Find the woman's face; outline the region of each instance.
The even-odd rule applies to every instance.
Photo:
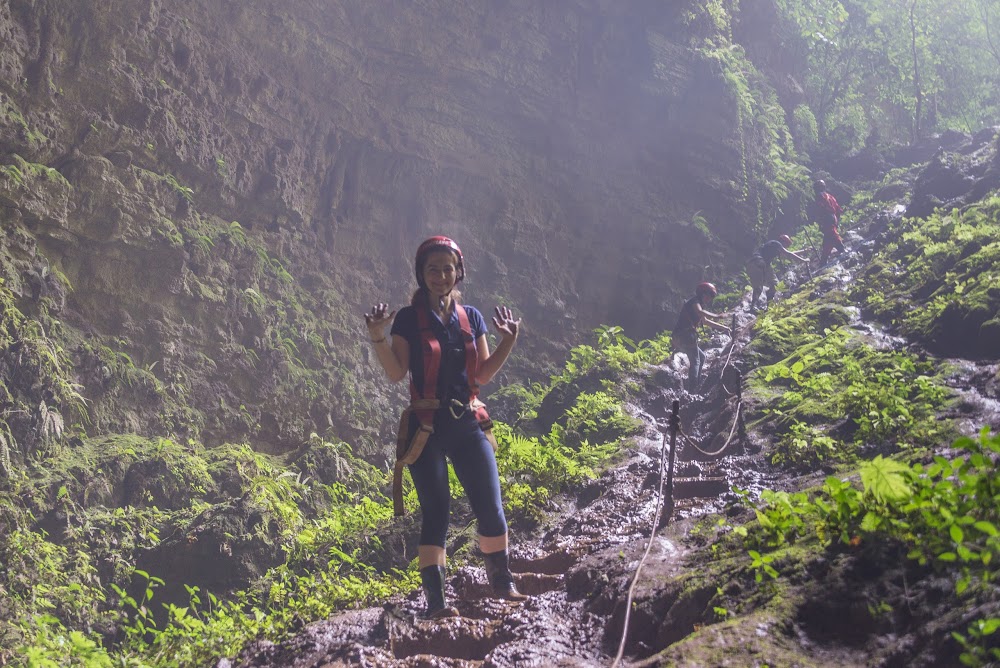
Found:
[[[458,278],[457,257],[453,252],[446,250],[440,250],[429,253],[424,263],[422,275],[425,284],[431,296],[437,299],[449,294],[455,286]]]

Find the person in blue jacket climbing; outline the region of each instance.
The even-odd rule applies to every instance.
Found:
[[[791,245],[790,236],[782,234],[777,238],[766,242],[758,248],[748,261],[746,265],[746,271],[752,286],[752,293],[749,308],[751,312],[756,311],[758,299],[763,289],[765,298],[764,307],[766,308],[777,283],[772,264],[775,259],[782,256],[791,258],[808,264],[809,259],[793,251],[788,250]]]

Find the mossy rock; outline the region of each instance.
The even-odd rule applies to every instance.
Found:
[[[1000,316],[999,316],[985,322],[980,326],[977,344],[979,353],[982,357],[995,359],[1000,357]]]
[[[98,506],[115,507],[157,507],[164,510],[185,508],[198,498],[212,493],[213,481],[199,452],[192,446],[183,446],[167,439],[150,440],[136,435],[115,435],[77,441],[42,462],[38,470],[32,472],[38,490],[44,490],[36,500],[40,508],[47,508],[61,494],[84,509]]]
[[[929,342],[936,351],[949,356],[966,356],[989,345],[989,341],[984,338],[984,324],[997,320],[997,308],[991,304],[981,302],[956,299],[948,303],[931,324],[927,333]],[[987,333],[992,329],[986,328]]]
[[[148,505],[164,508],[176,508],[188,506],[193,497],[190,482],[176,473],[174,468],[163,458],[153,458],[133,463],[127,468],[122,484],[123,504],[139,507]]]
[[[856,314],[853,308],[832,300],[815,304],[786,304],[769,319],[759,324],[755,338],[749,347],[749,352],[758,364],[769,364],[784,358],[806,345],[819,341],[827,330],[847,325],[855,319]]]
[[[878,189],[873,196],[873,200],[877,202],[895,202],[904,199],[908,194],[910,190],[909,184],[902,182],[897,182],[889,184]]]
[[[529,430],[536,433],[548,433],[552,426],[570,409],[575,405],[580,394],[587,392],[597,392],[603,389],[602,380],[613,375],[608,369],[594,368],[573,382],[556,384],[545,396],[537,409],[537,417],[533,420]]]
[[[189,598],[183,585],[196,586],[219,595],[241,588],[261,577],[268,569],[279,565],[286,559],[279,537],[281,530],[276,521],[266,510],[246,497],[210,507],[184,526],[179,526],[154,548],[139,554],[137,566],[151,575],[162,578],[166,583],[157,592],[157,600],[162,603],[186,604]]]

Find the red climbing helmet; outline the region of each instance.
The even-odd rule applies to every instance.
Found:
[[[718,294],[717,288],[711,282],[703,282],[698,284],[696,291],[696,295],[702,298],[706,296],[713,298]]]
[[[786,249],[790,247],[792,242],[790,236],[783,234],[778,237],[778,240],[782,245]]]
[[[449,238],[444,236],[433,236],[424,241],[417,249],[415,261],[415,267],[416,279],[421,288],[425,288],[424,280],[422,275],[424,263],[427,257],[432,251],[439,250],[447,250],[453,252],[457,257],[457,273],[456,284],[464,278],[464,262],[463,255],[460,248],[456,242]]]

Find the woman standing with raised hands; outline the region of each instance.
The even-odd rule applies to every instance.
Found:
[[[461,304],[456,286],[465,276],[464,258],[458,245],[450,238],[435,235],[421,244],[416,253],[415,270],[418,287],[409,305],[391,313],[386,303],[377,304],[364,316],[379,362],[390,380],[397,383],[409,374],[411,403],[401,417],[393,490],[395,513],[402,514],[401,472],[408,466],[423,514],[417,559],[427,604],[426,618],[455,616],[459,612],[446,605],[444,592],[445,548],[450,515],[450,495],[447,462],[448,458],[467,495],[478,524],[479,541],[491,587],[497,596],[514,602],[528,598],[517,591],[509,566],[507,525],[502,505],[492,424],[478,395],[479,386],[490,381],[504,364],[515,343],[520,325],[507,307],[496,307],[492,323],[502,339],[494,352],[489,349],[485,319],[476,308]],[[389,321],[393,324],[388,338],[384,330]]]

